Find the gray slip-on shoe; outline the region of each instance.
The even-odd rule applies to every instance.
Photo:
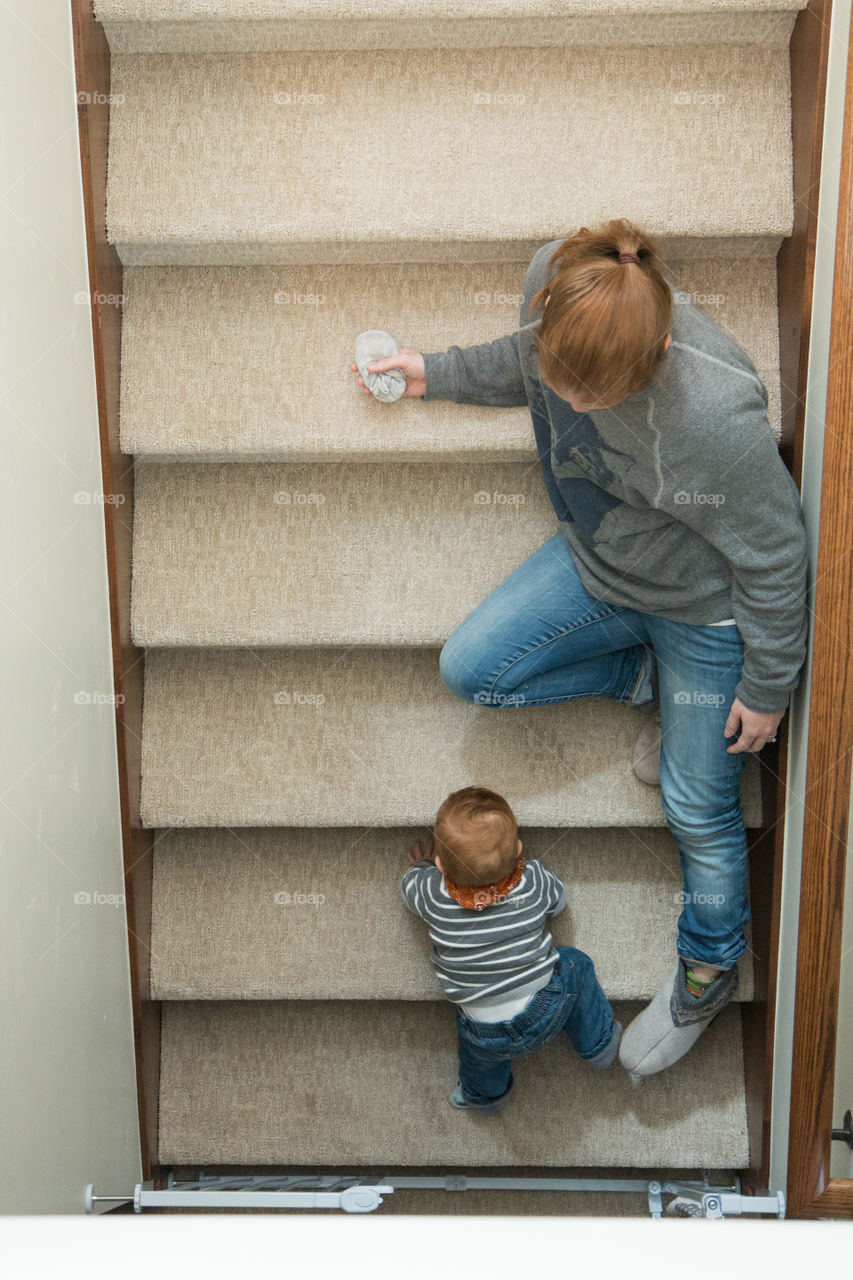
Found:
[[[638,779],[647,785],[660,786],[661,717],[660,710],[658,709],[648,714],[637,738],[632,755],[632,769]]]
[[[619,1054],[621,1063],[635,1079],[652,1075],[672,1065],[686,1054],[713,1019],[731,999],[738,986],[737,964],[723,971],[699,999],[691,995],[686,986],[686,963],[681,957],[661,989],[646,1008],[629,1024],[622,1037]]]
[[[355,362],[365,385],[374,397],[381,402],[391,403],[403,396],[406,386],[406,375],[401,369],[391,369],[384,372],[368,372],[367,366],[381,359],[398,354],[398,347],[396,341],[388,331],[368,330],[357,335],[355,346]]]

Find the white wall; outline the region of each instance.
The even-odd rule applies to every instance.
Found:
[[[837,214],[851,0],[833,0],[817,239],[801,495],[809,543],[812,592],[809,603],[813,611],[821,489],[824,425]],[[794,995],[795,986],[805,784],[806,780],[808,704],[811,680],[811,651],[790,707],[787,787],[789,800],[786,824],[780,931],[770,1159],[770,1185],[773,1190],[786,1190]]]
[[[0,10],[0,234],[3,288],[0,310],[0,671],[0,975],[0,1213],[81,1213],[86,1182],[102,1193],[125,1192],[140,1175],[125,914],[122,904],[74,901],[77,894],[113,896],[123,892],[114,718],[112,684],[102,504],[75,500],[75,494],[98,495],[101,487],[90,309],[74,297],[88,291],[69,0],[4,0]]]

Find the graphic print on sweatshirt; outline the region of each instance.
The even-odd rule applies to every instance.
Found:
[[[589,414],[577,412],[549,388],[532,379],[530,405],[539,458],[550,497],[560,519],[574,521],[590,543],[606,542],[611,532],[620,529],[620,521],[627,514],[629,525],[635,523],[628,513],[608,519],[614,509],[629,506],[621,495],[626,479],[638,464],[636,458],[606,445]],[[638,532],[647,532],[649,523],[658,526],[661,522],[659,516],[646,510],[640,518]]]

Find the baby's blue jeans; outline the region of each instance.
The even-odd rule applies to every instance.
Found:
[[[559,957],[550,981],[533,996],[525,1009],[510,1020],[488,1023],[469,1018],[457,1005],[456,1012],[459,1067],[459,1082],[466,1100],[474,1106],[488,1104],[503,1096],[513,1085],[511,1059],[527,1054],[564,1032],[581,1058],[592,1059],[608,1045],[613,1028],[613,1011],[596,977],[593,963],[587,954],[570,946],[558,948]]]

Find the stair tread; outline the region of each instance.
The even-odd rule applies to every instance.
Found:
[[[287,250],[315,261],[322,242],[346,262],[354,244],[384,263],[389,242],[415,260],[445,243],[548,241],[572,225],[590,225],[619,213],[659,233],[701,236],[788,236],[793,222],[788,49],[781,45],[706,44],[658,47],[610,47],[380,50],[368,59],[354,50],[252,54],[123,54],[112,57],[108,234],[126,264],[176,260],[202,245],[212,261],[229,262],[238,245],[254,254]],[[382,163],[373,163],[364,139],[381,139]],[[512,199],[495,198],[512,181]]]
[[[420,829],[320,829],[181,830],[163,833],[155,843],[151,948],[152,998],[160,1000],[306,999],[443,1000],[443,994],[430,961],[427,928],[400,900],[399,882],[406,865],[405,851],[424,832]],[[596,828],[570,831],[526,827],[521,832],[525,853],[558,874],[566,885],[568,906],[549,923],[555,946],[572,945],[590,954],[608,999],[650,999],[665,980],[673,964],[682,879],[677,847],[668,830]],[[753,999],[751,954],[747,950],[739,961],[738,1001]]]
[[[507,796],[520,823],[553,826],[664,826],[660,791],[635,779],[629,763],[640,722],[638,710],[603,697],[527,709],[482,707],[457,699],[440,681],[436,649],[327,649],[312,651],[301,649],[151,649],[146,656],[142,758],[142,818],[144,826],[405,826],[431,822],[447,793],[471,782],[489,786]],[[758,761],[751,756],[740,778],[746,826],[761,826]]]
[[[572,43],[670,43],[720,41],[782,42],[789,39],[795,14],[808,0],[675,0],[574,0],[570,7],[562,0],[421,0],[253,0],[206,0],[202,13],[196,0],[96,0],[96,13],[104,24],[113,51],[216,51],[292,49],[431,47]]]
[[[740,1007],[724,1008],[684,1059],[635,1087],[619,1064],[599,1074],[580,1061],[563,1035],[514,1064],[515,1096],[497,1116],[481,1116],[452,1108],[447,1099],[456,1078],[454,1011],[447,1002],[255,1002],[166,1003],[163,1010],[159,1128],[160,1160],[165,1164],[385,1163],[389,1164],[526,1165],[747,1166],[748,1159]],[[624,1025],[643,1006],[615,1004],[613,1009]]]
[[[125,271],[121,395],[122,450],[167,460],[375,461],[392,459],[470,461],[536,460],[528,408],[500,409],[410,398],[386,406],[363,394],[351,369],[356,334],[368,327],[388,328],[401,346],[431,352],[489,342],[517,329],[522,281],[537,244],[526,260],[466,263],[412,263],[270,267],[135,267]],[[780,424],[775,256],[676,259],[661,245],[669,277],[747,351],[769,390],[768,419],[778,440]],[[701,253],[701,241],[679,247]]]
[[[133,635],[139,645],[271,645],[336,644],[439,645],[485,595],[560,528],[535,463],[425,467],[416,463],[346,466],[195,464],[136,467],[133,569]]]

